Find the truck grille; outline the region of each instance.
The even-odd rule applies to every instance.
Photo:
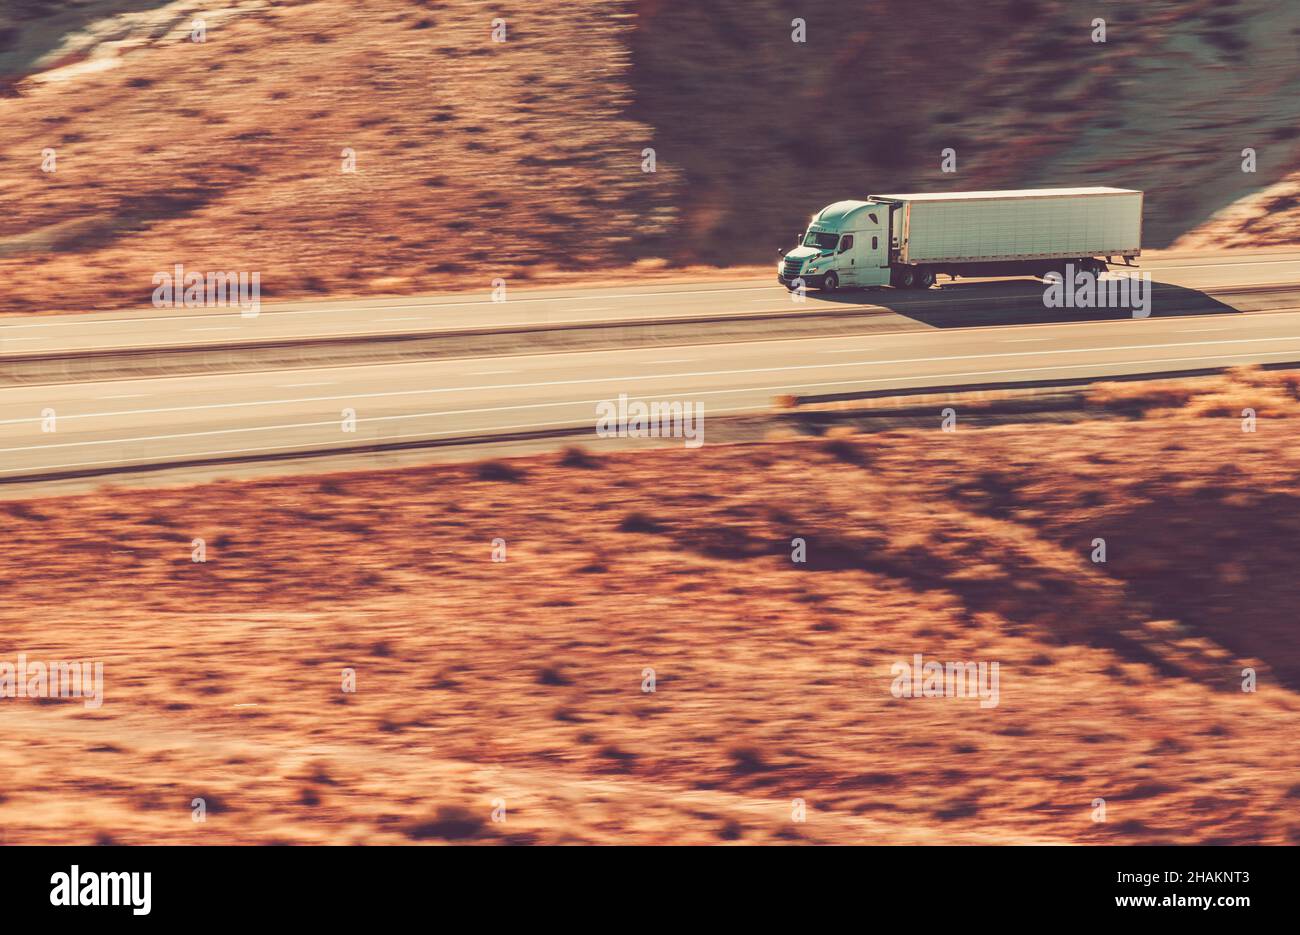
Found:
[[[802,264],[802,260],[787,259],[784,265],[783,274],[786,278],[791,279],[797,277],[800,271]]]

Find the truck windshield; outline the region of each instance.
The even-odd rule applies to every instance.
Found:
[[[809,231],[806,235],[802,245],[816,247],[820,249],[834,249],[838,242],[838,234],[832,233],[822,233]]]

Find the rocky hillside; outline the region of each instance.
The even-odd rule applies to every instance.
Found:
[[[1300,172],[1296,172],[1279,182],[1236,202],[1217,213],[1207,222],[1179,238],[1176,247],[1182,249],[1228,249],[1240,247],[1293,246],[1300,244]]]
[[[764,263],[811,211],[829,201],[874,190],[1105,183],[1148,190],[1147,243],[1158,247],[1201,225],[1227,205],[1276,183],[1296,167],[1300,98],[1295,8],[1265,0],[1097,2],[1085,14],[1066,0],[1005,0],[991,3],[810,0],[794,15],[776,0],[699,4],[678,0],[598,0],[580,5],[539,5],[508,0],[488,10],[473,0],[226,0],[214,5],[182,0],[16,0],[0,12],[0,310],[32,311],[147,305],[154,273],[181,262],[191,269],[259,271],[265,296],[418,292],[582,273],[673,265]],[[1257,173],[1241,173],[1241,149],[1256,150]],[[957,172],[940,172],[941,152],[955,150]],[[1106,43],[1092,42],[1095,16],[1106,20]],[[645,149],[654,149],[655,172],[645,172]]]
[[[792,44],[789,5],[770,3],[698,5],[687,0],[645,0],[633,39],[635,114],[653,127],[667,158],[681,161],[687,182],[678,255],[724,262],[738,254],[765,260],[813,210],[828,202],[873,191],[944,190],[1097,184],[1146,190],[1146,244],[1163,247],[1234,200],[1271,184],[1300,164],[1300,16],[1294,6],[1254,0],[1076,4],[1065,0],[1016,0],[980,4],[891,0],[853,6],[836,0],[811,0],[797,8],[807,22],[807,44]],[[1255,149],[1256,173],[1242,173],[1241,149]],[[957,172],[941,172],[941,153],[953,148]],[[1105,43],[1092,42],[1096,18],[1105,20]],[[756,227],[767,239],[751,245]]]

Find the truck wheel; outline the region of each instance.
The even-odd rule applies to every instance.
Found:
[[[828,292],[834,292],[838,287],[839,283],[837,274],[833,271],[826,274],[823,281],[822,290]]]
[[[936,277],[934,271],[928,268],[922,268],[917,271],[915,285],[917,289],[928,289],[934,285]]]
[[[905,289],[914,287],[915,281],[915,269],[909,266],[904,266],[896,270],[894,276],[894,283],[896,287]]]

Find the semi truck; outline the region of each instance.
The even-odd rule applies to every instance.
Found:
[[[961,277],[1043,276],[1072,262],[1076,270],[1102,272],[1120,256],[1128,266],[1140,255],[1143,192],[1107,187],[1070,188],[869,195],[866,201],[850,200],[833,203],[815,214],[794,248],[783,252],[777,270],[778,281],[792,290],[804,285],[830,292],[843,287],[893,286],[899,288],[930,288],[939,274]]]

